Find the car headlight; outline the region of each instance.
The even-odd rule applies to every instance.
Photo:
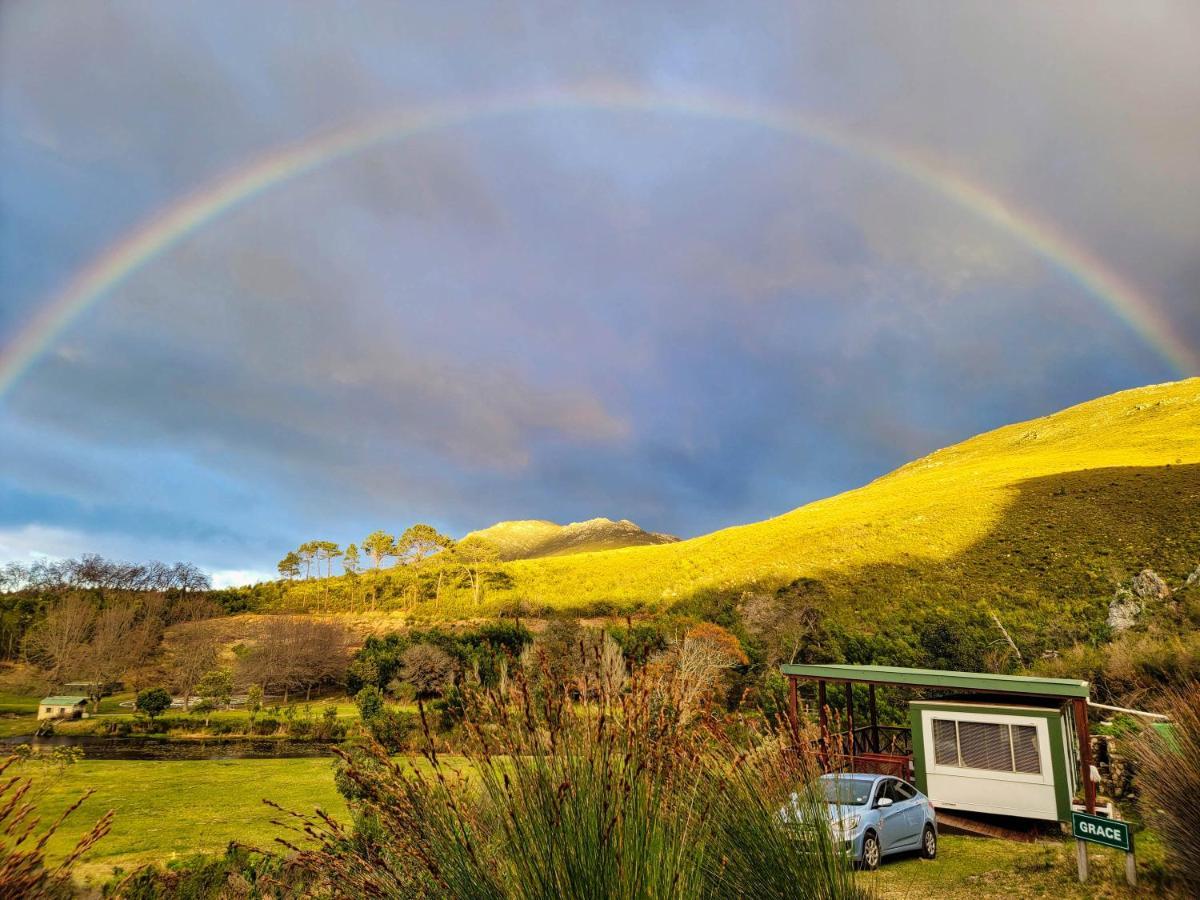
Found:
[[[853,834],[857,829],[861,822],[861,816],[854,814],[833,822],[832,829],[836,837],[847,837]]]

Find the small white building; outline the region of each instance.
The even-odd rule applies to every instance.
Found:
[[[73,719],[87,717],[86,707],[89,699],[85,696],[51,696],[43,699],[39,702],[37,720],[56,719]]]
[[[1044,820],[1069,821],[1074,793],[1079,789],[1077,743],[1072,717],[1060,702],[1033,697],[1014,699],[961,697],[943,701],[912,701],[911,707],[914,779],[938,808]]]
[[[1089,683],[1079,680],[872,665],[818,664],[784,664],[781,671],[790,680],[789,717],[798,736],[798,680],[816,681],[821,757],[825,767],[877,772],[911,780],[942,814],[961,812],[1069,823],[1079,793],[1086,811],[1094,813],[1096,800],[1088,725]],[[879,725],[876,692],[878,686],[935,692],[944,696],[909,701],[909,727]],[[856,683],[867,687],[866,723],[855,725],[856,706],[862,723],[862,707],[853,700]],[[826,685],[840,686],[844,711],[829,709]]]

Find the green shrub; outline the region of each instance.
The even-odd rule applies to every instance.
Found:
[[[347,729],[346,724],[338,719],[336,707],[328,706],[324,711],[320,719],[313,723],[312,735],[314,739],[326,741],[340,741],[346,736]]]
[[[169,709],[172,701],[171,695],[164,688],[151,688],[142,691],[138,694],[135,703],[136,709],[152,719]]]
[[[384,706],[384,697],[380,689],[373,685],[366,685],[355,696],[355,702],[358,707],[362,721],[367,722],[380,714]]]
[[[419,717],[417,713],[385,707],[376,715],[365,721],[366,726],[373,739],[392,753],[416,749],[417,743],[416,738],[420,731]]]
[[[275,734],[281,728],[281,721],[272,717],[258,718],[251,726],[251,734],[262,736],[267,736]]]
[[[249,850],[237,845],[231,845],[223,856],[207,856],[199,854],[171,862],[164,868],[150,865],[124,876],[120,874],[103,887],[103,896],[132,900],[158,900],[164,896],[184,900],[223,900],[230,897],[280,897],[280,889],[285,889],[290,897],[303,895],[303,883],[290,874],[282,857]]]

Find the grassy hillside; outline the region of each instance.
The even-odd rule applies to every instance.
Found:
[[[501,558],[505,560],[529,559],[646,545],[655,545],[675,542],[679,539],[670,535],[648,532],[628,520],[613,521],[606,518],[595,518],[588,521],[563,525],[544,520],[523,520],[502,522],[468,535],[484,538],[499,548]]]
[[[998,429],[917,460],[859,489],[801,507],[777,518],[673,544],[510,563],[511,586],[492,595],[554,606],[668,604],[731,596],[749,588],[772,589],[801,578],[814,579],[829,609],[868,632],[892,615],[906,617],[969,605],[1000,611],[1022,609],[1036,625],[1071,629],[1103,622],[1106,604],[1116,585],[1149,565],[1176,587],[1200,562],[1200,378],[1113,394],[1039,419]]]

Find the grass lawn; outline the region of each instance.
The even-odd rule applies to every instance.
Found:
[[[41,698],[37,696],[18,694],[6,691],[0,691],[0,715],[36,715],[38,703]]]
[[[115,866],[129,871],[145,863],[166,863],[198,853],[221,853],[231,840],[269,849],[282,830],[270,822],[279,815],[261,801],[267,797],[291,810],[308,813],[318,806],[340,818],[347,810],[333,783],[333,761],[326,759],[209,761],[87,761],[69,767],[61,778],[36,766],[25,769],[36,778],[42,821],[51,820],[90,786],[97,792],[72,816],[48,846],[52,857],[59,858],[108,808],[117,812],[112,832],[82,861],[77,874],[85,884],[99,885],[111,877]],[[876,873],[861,873],[862,883],[882,898],[1134,897],[1124,884],[1122,854],[1093,847],[1091,881],[1085,887],[1076,883],[1073,842],[1053,840],[1030,844],[944,834],[936,861],[925,861],[911,855],[889,859]],[[1142,890],[1153,890],[1162,867],[1162,847],[1145,831],[1137,837]],[[414,757],[413,765],[426,765]]]
[[[267,848],[282,830],[270,823],[279,814],[261,802],[265,797],[298,812],[311,812],[316,806],[344,817],[345,805],[334,786],[332,761],[325,758],[206,761],[83,761],[67,769],[62,778],[31,765],[24,771],[34,774],[43,823],[54,818],[89,787],[97,791],[64,825],[48,845],[53,859],[62,857],[108,808],[117,812],[111,833],[86,857],[78,870],[82,880],[100,884],[111,876],[116,865],[128,871],[150,861],[162,863],[199,853],[221,853],[231,840]]]
[[[32,733],[36,726],[36,715],[40,698],[42,697],[15,693],[8,691],[0,691],[0,738]]]
[[[1074,841],[1046,840],[1031,844],[947,834],[941,835],[938,858],[929,862],[912,854],[886,859],[878,871],[861,875],[862,883],[882,898],[975,898],[1052,897],[1057,898],[1130,897],[1156,893],[1155,885],[1162,868],[1162,847],[1145,831],[1137,836],[1140,890],[1129,889],[1124,882],[1124,854],[1094,846],[1089,853],[1090,878],[1086,886],[1077,882]]]

